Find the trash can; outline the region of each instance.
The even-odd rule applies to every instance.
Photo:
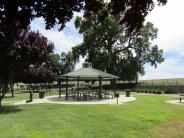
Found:
[[[126,97],[130,97],[130,89],[125,89]]]
[[[43,89],[42,88],[39,92],[39,98],[42,99],[44,98],[45,94],[45,90]]]

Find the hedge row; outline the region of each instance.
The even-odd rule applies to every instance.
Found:
[[[134,88],[136,89],[132,89],[131,91],[139,93],[145,93],[156,94],[160,94],[165,93],[164,90],[159,89],[155,89],[141,88]]]

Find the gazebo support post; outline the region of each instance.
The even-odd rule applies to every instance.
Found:
[[[77,77],[77,91],[79,88],[79,77]]]
[[[66,95],[65,99],[68,100],[68,75],[66,78]]]
[[[114,94],[115,96],[116,90],[116,78],[114,78],[113,83]]]
[[[61,79],[60,77],[58,81],[59,89],[59,98],[61,98]]]
[[[99,77],[99,99],[102,99],[102,93],[101,95],[102,91],[102,79],[100,75]]]

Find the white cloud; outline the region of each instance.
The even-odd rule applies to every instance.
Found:
[[[184,61],[182,60],[184,57],[184,28],[183,30],[184,20],[183,15],[184,11],[183,4],[184,6],[184,1],[178,0],[169,0],[166,6],[160,7],[155,7],[155,9],[150,13],[146,19],[147,21],[151,21],[159,30],[158,34],[158,38],[155,42],[158,44],[159,48],[163,49],[165,53],[165,62],[164,62],[155,69],[153,67],[146,65],[145,68],[146,73],[145,76],[139,78],[142,79],[156,79],[169,78],[173,78],[184,77]]]
[[[72,47],[76,45],[81,43],[83,40],[83,36],[79,34],[75,28],[74,23],[74,19],[72,19],[72,21],[66,24],[66,25],[65,29],[59,32],[58,29],[59,27],[57,26],[53,29],[47,30],[46,31],[45,26],[43,18],[38,18],[40,19],[36,19],[31,22],[31,29],[34,30],[39,30],[39,32],[43,35],[48,38],[48,40],[54,43],[55,47],[55,52],[60,53],[64,51],[66,52],[71,51]],[[80,61],[81,62],[76,65],[76,68],[80,68],[81,67],[81,63],[85,61],[81,57]]]
[[[168,58],[170,59],[166,59],[164,63],[158,65],[158,67],[156,69],[148,65],[146,65],[146,75],[139,78],[142,80],[153,79],[162,79],[175,78],[179,78],[184,77],[184,64],[181,64],[181,59],[177,58]]]
[[[184,11],[183,4],[184,6],[184,1],[178,0],[169,0],[166,6],[160,7],[156,6],[154,10],[150,13],[146,19],[148,21],[150,21],[154,23],[155,27],[156,27],[159,29],[157,42],[160,48],[164,49],[165,52],[169,52],[175,50],[173,51],[177,52],[179,55],[184,49],[182,45],[184,44],[184,31],[183,27],[184,21],[183,15]]]
[[[73,24],[69,23],[69,25],[68,23],[65,29],[59,32],[58,29],[59,28],[55,28],[50,30],[46,30],[45,27],[44,22],[42,18],[38,18],[40,19],[35,19],[31,24],[31,29],[34,30],[39,30],[39,32],[43,35],[49,39],[47,40],[49,40],[54,43],[56,50],[63,51],[67,52],[71,50],[71,48],[77,44],[81,43],[83,39],[82,40],[82,36],[78,34],[76,29],[75,29]],[[78,35],[75,35],[76,34]]]

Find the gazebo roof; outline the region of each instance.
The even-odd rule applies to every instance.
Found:
[[[110,74],[97,69],[95,69],[91,67],[86,67],[88,68],[81,68],[72,72],[67,73],[61,76],[66,77],[73,78],[88,79],[96,79],[100,77],[105,79],[109,79],[120,78],[116,76]]]

